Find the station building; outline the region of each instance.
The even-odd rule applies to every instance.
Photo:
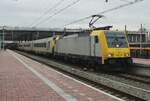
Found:
[[[131,56],[137,58],[150,58],[150,32],[145,31],[141,33],[140,31],[128,31],[127,34],[127,36],[129,44],[131,51]]]
[[[133,44],[131,43],[138,43],[142,42],[143,43],[148,43],[146,42],[150,41],[149,36],[150,38],[149,33],[150,32],[145,32],[141,33],[140,31],[129,31],[127,32],[127,36],[129,43]]]

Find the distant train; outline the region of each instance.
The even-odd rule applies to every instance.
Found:
[[[146,58],[150,59],[150,43],[130,43],[130,45],[131,53],[132,57],[139,58]]]
[[[132,63],[132,59],[130,55],[130,50],[126,36],[124,32],[115,31],[105,30],[95,30],[85,34],[77,34],[65,36],[55,36],[43,39],[36,40],[30,41],[26,41],[18,43],[18,48],[21,50],[33,52],[39,54],[44,54],[48,55],[48,54],[55,57],[60,57],[69,61],[74,61],[79,64],[84,64],[91,65],[91,67],[94,65],[102,65],[106,64],[113,65],[117,65],[119,64],[121,69],[125,69],[125,66],[133,64]],[[112,68],[116,68],[115,66]]]

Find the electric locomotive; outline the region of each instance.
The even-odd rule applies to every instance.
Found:
[[[99,46],[101,49],[102,64],[121,64],[125,65],[128,64],[132,64],[132,60],[130,54],[130,50],[126,36],[124,32],[115,31],[111,31],[107,30],[108,31],[96,31],[92,32],[92,36],[98,37],[99,41]]]
[[[105,30],[95,30],[96,31],[92,31],[90,34],[84,35],[69,36],[56,40],[55,50],[55,54],[59,56],[65,57],[69,57],[69,59],[72,59],[77,60],[81,62],[83,61],[88,64],[115,64],[128,65],[132,64],[132,60],[130,55],[130,51],[126,36],[124,32],[115,31]]]

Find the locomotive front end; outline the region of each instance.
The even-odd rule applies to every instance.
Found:
[[[104,61],[105,64],[116,64],[127,65],[132,64],[132,60],[130,54],[130,50],[126,36],[124,32],[111,31],[107,31],[103,34],[105,34],[106,44],[105,56],[103,57],[105,58]]]
[[[106,62],[109,64],[124,64],[122,65],[132,64],[132,60],[130,54],[130,50],[126,36],[124,32],[116,32],[118,31],[111,32],[107,31],[109,32],[105,32],[105,35],[108,49],[107,50],[107,58]]]

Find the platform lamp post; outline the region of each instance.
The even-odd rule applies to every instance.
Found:
[[[14,41],[14,33],[12,29],[12,41]]]
[[[3,49],[4,51],[5,45],[5,31],[4,30],[5,26],[3,26],[3,45],[2,43],[3,47],[2,45]]]
[[[2,39],[1,35],[2,37],[2,33],[0,33],[0,51],[1,49]]]
[[[128,34],[127,29],[127,25],[125,25],[125,33],[128,40]]]
[[[141,27],[140,40],[140,56],[142,55],[142,51],[141,53],[142,49],[141,51],[142,45],[142,35],[143,29],[143,25],[141,23]]]
[[[38,40],[40,33],[38,30],[36,34],[36,39],[34,40]]]

